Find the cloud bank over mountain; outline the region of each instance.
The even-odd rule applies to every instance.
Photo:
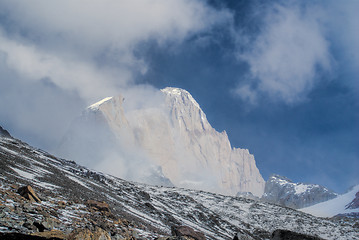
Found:
[[[102,2],[90,1],[84,6],[82,1],[57,1],[53,2],[39,1],[30,2],[24,1],[18,2],[6,1],[0,3],[0,14],[4,19],[0,26],[0,49],[2,76],[2,88],[5,92],[1,95],[3,114],[12,116],[7,120],[23,126],[30,125],[27,130],[32,137],[36,136],[39,129],[46,127],[46,131],[41,131],[42,137],[55,142],[53,130],[46,134],[48,130],[65,122],[66,127],[74,117],[73,104],[79,112],[84,106],[104,97],[118,94],[121,90],[133,87],[136,81],[136,75],[141,75],[147,72],[147,64],[136,51],[140,43],[152,40],[165,47],[169,45],[174,46],[184,41],[193,35],[208,30],[214,25],[226,22],[231,15],[226,11],[219,11],[207,5],[201,1],[178,0],[169,2],[163,1],[143,1],[139,2],[106,0]],[[14,112],[24,112],[28,109],[34,116],[43,109],[48,109],[51,115],[58,111],[57,105],[63,106],[60,114],[67,117],[61,117],[58,122],[55,118],[45,120],[53,123],[49,126],[40,118],[34,118],[25,114],[27,121],[26,125],[22,120],[23,116]],[[21,102],[30,102],[27,98],[17,93],[17,89],[30,84],[37,86],[33,89],[26,88],[32,96],[34,104],[27,106],[22,106]],[[14,95],[18,97],[12,99],[13,105],[8,110],[4,100]],[[46,104],[42,96],[47,94],[57,99]],[[10,82],[12,86],[9,93],[5,85]],[[63,133],[64,128],[60,129],[55,135]],[[67,102],[68,94],[72,97],[71,101]],[[45,86],[51,85],[50,90]],[[146,94],[152,95],[151,91]]]
[[[169,86],[178,87],[188,90],[197,99],[215,129],[226,130],[233,145],[249,149],[255,156],[265,178],[274,172],[304,182],[322,181],[331,182],[333,190],[358,182],[357,173],[337,167],[338,159],[346,163],[349,169],[357,169],[359,123],[358,104],[358,85],[357,78],[359,66],[358,1],[352,1],[269,1],[260,0],[248,1],[191,0],[95,1],[50,1],[35,0],[31,1],[0,1],[0,117],[3,126],[11,131],[15,137],[20,137],[34,145],[50,151],[54,148],[71,123],[86,106],[103,98],[120,94],[144,95],[156,106],[156,90]],[[335,174],[345,183],[334,186],[338,178],[331,179]],[[306,176],[299,174],[300,169],[311,169]],[[132,107],[148,104],[137,99]]]

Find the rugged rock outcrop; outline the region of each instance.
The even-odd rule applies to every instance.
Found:
[[[193,229],[187,226],[173,226],[172,225],[171,230],[173,236],[182,237],[189,237],[194,239],[195,240],[206,240],[205,236],[202,232],[196,231]]]
[[[210,191],[225,194],[234,195],[238,192],[251,192],[256,196],[261,196],[264,189],[264,181],[256,165],[254,158],[247,149],[232,148],[227,135],[225,131],[219,132],[212,128],[200,106],[186,90],[175,88],[164,88],[161,94],[161,99],[156,106],[135,108],[128,110],[124,109],[123,97],[110,97],[90,106],[62,144],[60,151],[65,156],[70,156],[84,164],[96,168],[96,165],[91,165],[91,159],[98,158],[94,162],[98,159],[108,159],[108,162],[123,162],[118,164],[130,168],[124,174],[120,171],[111,173],[129,180],[141,181],[140,171],[145,175],[141,182],[153,183],[153,180],[157,181],[157,185],[168,185],[163,180],[167,178],[176,186]],[[130,164],[122,159],[132,159]],[[93,154],[90,149],[96,149]],[[106,165],[106,160],[100,163]],[[135,171],[130,167],[135,165]],[[139,166],[143,169],[138,171]],[[136,175],[131,173],[136,171]]]
[[[96,211],[106,212],[110,212],[110,210],[109,205],[105,202],[101,202],[93,200],[88,200],[85,204]]]
[[[28,186],[24,186],[19,188],[17,192],[22,196],[32,202],[41,202],[41,200],[36,194],[32,187],[29,184]]]
[[[307,207],[312,205],[332,199],[338,196],[338,194],[322,186],[314,184],[294,183],[289,179],[278,175],[273,175],[266,181],[264,193],[261,199],[269,202],[279,204],[283,206],[290,207],[296,209]]]
[[[346,207],[346,209],[358,209],[359,207],[359,193],[358,191],[355,195],[355,197]]]
[[[8,131],[4,129],[0,126],[0,136],[5,137],[11,137],[11,136]]]

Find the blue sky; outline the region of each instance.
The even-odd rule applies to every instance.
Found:
[[[0,124],[15,136],[47,150],[53,149],[72,121],[86,106],[100,99],[146,85],[150,86],[147,97],[151,97],[151,91],[168,86],[180,87],[189,91],[200,104],[212,126],[219,131],[226,130],[234,147],[248,148],[254,155],[258,166],[265,180],[272,173],[281,174],[296,181],[322,184],[340,193],[359,182],[359,85],[358,81],[359,65],[359,1],[205,1],[197,0],[89,1],[85,7],[81,1],[35,1],[0,1]]]

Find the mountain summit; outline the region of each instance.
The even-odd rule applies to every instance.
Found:
[[[218,132],[211,126],[199,105],[189,92],[182,89],[169,87],[161,90],[159,100],[156,104],[132,107],[127,107],[126,102],[131,104],[132,98],[126,98],[125,104],[122,96],[106,98],[88,107],[74,125],[60,148],[62,156],[71,156],[81,163],[95,168],[113,165],[110,169],[112,174],[126,178],[127,172],[132,172],[130,179],[138,181],[141,174],[147,175],[145,182],[151,181],[154,176],[158,179],[169,179],[174,186],[205,190],[234,196],[238,192],[251,192],[257,196],[261,196],[264,190],[264,181],[256,165],[254,158],[247,149],[232,148],[226,132]],[[116,172],[116,166],[125,170]],[[109,169],[99,169],[105,171]]]
[[[338,194],[322,186],[316,184],[294,183],[289,179],[285,177],[278,175],[274,174],[270,176],[265,185],[265,190],[263,195],[262,200],[278,204],[296,209],[306,207],[335,198]]]

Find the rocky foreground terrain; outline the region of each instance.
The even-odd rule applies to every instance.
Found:
[[[0,239],[192,239],[344,239],[359,239],[359,228],[357,222],[346,219],[327,219],[315,217],[289,208],[245,198],[226,196],[202,191],[167,187],[145,185],[127,181],[80,166],[74,162],[58,158],[11,137],[3,131],[0,138]]]

